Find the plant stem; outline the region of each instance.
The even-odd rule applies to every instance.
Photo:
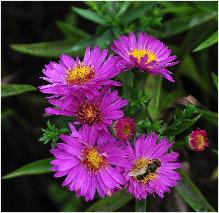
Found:
[[[159,110],[160,98],[162,86],[162,82],[163,78],[160,76],[158,76],[157,90],[156,94],[155,103],[156,113],[157,111],[156,117],[157,117],[159,113],[158,114]]]
[[[146,199],[144,200],[137,200],[136,198],[135,203],[135,212],[146,212]]]

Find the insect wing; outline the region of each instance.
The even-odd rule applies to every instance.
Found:
[[[141,175],[145,173],[147,169],[147,167],[144,167],[142,168],[137,171],[132,171],[127,174],[130,176],[136,176]]]

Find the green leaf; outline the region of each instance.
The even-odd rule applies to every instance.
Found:
[[[51,142],[51,147],[55,147],[57,141],[58,141],[60,134],[65,134],[69,132],[69,129],[67,128],[63,128],[59,129],[55,127],[55,124],[51,124],[49,120],[47,123],[47,127],[49,128],[45,129],[42,129],[43,133],[43,135],[40,139],[39,137],[39,141],[41,141],[45,144],[47,144],[50,140]]]
[[[198,120],[202,115],[203,114],[200,114],[198,115],[193,118],[184,118],[176,119],[164,132],[165,135],[173,135],[175,136],[179,134],[187,129],[197,122]]]
[[[135,21],[134,20],[139,18],[144,15],[144,13],[151,10],[155,3],[153,2],[144,2],[144,3],[143,7],[142,5],[136,8],[134,8],[130,10],[126,13],[120,17],[121,24],[126,25],[130,23],[131,21]]]
[[[46,158],[48,159],[39,160],[28,164],[2,177],[2,179],[7,179],[21,176],[32,175],[36,175],[48,173],[52,172],[48,169],[52,166],[48,163],[53,159],[51,158]]]
[[[95,40],[95,44],[101,47],[102,48],[106,48],[112,40],[113,39],[112,36],[111,32],[108,30],[105,32],[99,37]]]
[[[46,57],[57,57],[62,54],[64,53],[72,55],[77,55],[81,53],[87,45],[92,43],[93,39],[94,38],[86,38],[88,39],[84,39],[79,42],[75,43],[75,41],[66,40],[62,40],[49,42],[36,43],[28,44],[13,44],[12,43],[11,48],[19,52],[35,56]]]
[[[99,212],[112,212],[117,210],[126,204],[130,201],[131,201],[133,197],[129,194],[126,194],[126,192],[124,190],[115,194],[111,197],[106,197],[104,198],[99,200],[93,204],[84,211],[89,212],[94,212],[92,211]]]
[[[72,10],[81,16],[89,20],[97,23],[101,25],[106,25],[107,21],[104,19],[105,18],[92,11],[88,9],[83,9],[75,7],[72,7]]]
[[[202,1],[204,2],[199,1],[195,2],[195,1],[191,3],[197,6],[196,7],[205,12],[212,13],[217,13],[218,4],[217,1]]]
[[[118,17],[125,13],[125,12],[128,8],[132,2],[128,1],[124,1],[124,3],[123,1],[119,11],[118,12],[116,16],[117,17]]]
[[[176,187],[176,190],[192,209],[198,212],[207,212],[205,211],[215,212],[215,211],[211,205],[210,205],[206,199],[195,185],[192,181],[183,170],[179,170],[180,176],[181,174],[182,179]]]
[[[1,97],[6,97],[16,95],[27,92],[32,91],[36,91],[36,88],[35,87],[31,85],[21,84],[5,84],[1,85]]]
[[[218,90],[218,76],[214,73],[210,73],[212,74],[212,78],[215,85]]]
[[[73,40],[72,37],[76,41],[80,40],[82,38],[86,38],[90,35],[89,34],[83,31],[78,28],[74,27],[72,24],[65,22],[61,21],[57,21],[56,23],[58,27],[66,37],[67,38]]]
[[[204,49],[209,47],[218,42],[218,32],[213,33],[209,38],[208,38],[204,41],[197,47],[192,51],[195,52],[196,52]]]
[[[119,80],[122,81],[122,87],[123,97],[126,98],[130,98],[131,94],[131,91],[133,87],[133,82],[134,76],[133,72],[123,72],[121,73],[117,76],[118,81]]]
[[[202,114],[202,118],[215,125],[216,126],[218,126],[218,113],[216,112],[212,112],[208,110],[199,109]]]
[[[201,74],[199,73],[196,65],[193,59],[190,54],[187,54],[183,59],[180,65],[179,66],[178,70],[180,74],[187,77],[191,79],[204,91],[208,91],[209,88],[205,81],[203,79],[203,75],[199,75]]]
[[[159,102],[160,104],[160,98],[162,82],[162,78],[159,76],[148,75],[145,86],[145,94],[149,97],[153,99],[149,102],[148,111],[150,115],[153,120],[157,119],[160,109]]]
[[[163,8],[161,8],[160,11],[162,14],[168,13],[172,13],[176,15],[180,16],[187,14],[187,15],[190,14],[195,11],[195,9],[193,5],[189,4],[186,2],[175,2],[165,1],[161,1],[158,3],[165,7]]]
[[[164,132],[164,134],[173,135],[177,135],[184,131],[190,127],[198,121],[198,119],[202,116],[200,115],[199,115],[193,119],[184,119],[178,122],[176,123],[178,124],[173,123],[175,124],[169,126]]]
[[[162,38],[172,36],[178,34],[196,26],[200,25],[217,17],[217,13],[202,13],[194,15],[191,16],[181,17],[169,20],[169,21],[164,22],[164,23],[162,26],[161,33],[159,37]]]

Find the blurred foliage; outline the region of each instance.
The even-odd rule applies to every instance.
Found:
[[[182,178],[182,179],[175,189],[177,190],[182,197],[182,198],[186,200],[189,205],[196,211],[205,212],[213,212],[215,211],[207,201],[204,196],[203,196],[199,190],[193,183],[189,177],[188,177],[184,171],[180,169],[179,171]]]
[[[52,182],[50,182],[48,188],[48,193],[52,200],[54,200],[54,202],[63,207],[59,210],[62,212],[76,212],[81,210],[82,202],[82,198],[78,198],[71,192],[65,188],[62,188],[58,183]]]
[[[169,88],[166,88],[161,78],[157,76],[144,75],[136,70],[129,72],[124,72],[116,78],[122,82],[121,97],[126,98],[131,102],[125,110],[125,114],[136,118],[137,124],[137,134],[154,131],[161,135],[165,135],[169,138],[173,140],[191,127],[200,119],[206,120],[205,127],[218,126],[218,114],[209,110],[211,106],[210,99],[215,99],[217,95],[218,85],[218,77],[212,69],[211,63],[214,59],[210,58],[211,48],[214,47],[218,40],[217,23],[217,2],[172,2],[168,1],[152,2],[120,2],[114,1],[98,2],[90,1],[85,3],[87,8],[72,7],[69,12],[64,21],[57,21],[56,25],[63,35],[63,39],[58,41],[53,41],[28,44],[12,44],[11,48],[19,52],[39,57],[56,58],[62,53],[66,53],[73,56],[82,55],[87,45],[92,46],[98,45],[102,48],[108,48],[113,40],[123,34],[127,34],[130,32],[146,32],[164,41],[172,49],[174,54],[178,56],[180,64],[172,69],[174,72],[174,77],[177,83]],[[207,201],[186,173],[181,170],[182,181],[175,189],[194,211],[214,211]],[[202,97],[204,108],[189,104],[182,107],[177,106],[177,108],[170,123],[158,119],[161,111],[165,109],[172,104],[180,97],[188,95],[186,82],[187,78],[191,81],[193,86],[197,87],[198,92]],[[131,200],[131,196],[122,191],[111,198],[106,198],[98,200],[90,205],[87,211],[116,211]],[[72,193],[65,191],[55,185],[51,184],[49,190],[52,198],[63,206],[61,211],[79,211],[82,202],[81,199],[73,198]],[[38,174],[49,172],[48,158],[27,165],[3,177],[5,179],[23,175]],[[62,118],[57,118],[55,123],[57,123],[60,129],[48,122],[48,129],[43,129],[43,136],[40,140],[46,143],[52,140],[52,146],[54,146],[60,134],[68,131],[61,125],[67,121]],[[35,90],[31,85],[2,85],[2,97]],[[95,33],[91,34],[80,26],[78,19],[82,19],[87,23],[95,27]],[[175,148],[180,148],[185,142],[185,140],[175,142]],[[2,117],[9,115],[14,111],[10,109],[2,112]],[[211,85],[215,85],[212,93]]]
[[[89,207],[89,208],[84,211],[88,212],[104,212],[102,211],[112,212],[117,210],[121,207],[128,203],[133,197],[129,194],[126,193],[124,189],[122,192],[118,192],[111,197],[106,197],[102,199],[101,199],[90,206]]]

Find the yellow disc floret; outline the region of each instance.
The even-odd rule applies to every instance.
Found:
[[[133,49],[135,50],[131,51],[129,55],[131,55],[138,60],[139,64],[142,57],[143,58],[146,54],[148,57],[147,62],[145,63],[150,63],[150,62],[155,60],[156,62],[157,60],[156,56],[152,51],[143,49],[141,50],[137,49]]]
[[[80,85],[85,83],[94,77],[95,73],[93,68],[89,66],[86,66],[82,64],[83,65],[77,66],[79,65],[75,65],[74,68],[70,68],[67,70],[66,71],[66,80],[67,84],[71,85],[76,84]]]
[[[100,123],[102,120],[102,115],[100,110],[97,104],[93,103],[86,102],[82,102],[79,106],[77,112],[77,114],[81,122],[89,124],[89,125],[95,123]]]
[[[125,135],[129,135],[129,134],[131,130],[131,129],[130,125],[125,125],[123,128],[123,134]]]
[[[84,155],[83,162],[89,169],[94,171],[99,170],[104,164],[105,166],[105,162],[103,158],[98,152],[95,148],[88,148],[86,149],[85,150]]]
[[[197,143],[197,148],[202,148],[204,146],[205,142],[205,138],[201,135],[197,135],[196,137]]]

